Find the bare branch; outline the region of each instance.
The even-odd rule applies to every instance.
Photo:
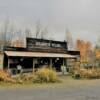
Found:
[[[67,29],[66,30],[66,39],[68,46],[69,49],[71,50],[73,47],[73,41],[71,32]]]
[[[41,26],[40,21],[37,21],[36,26],[36,34],[35,32],[36,38],[38,38],[41,31]]]
[[[26,30],[25,28],[25,33],[26,37],[31,37],[31,30],[27,28]]]
[[[46,27],[41,31],[41,35],[40,38],[45,39],[48,33],[48,27]]]

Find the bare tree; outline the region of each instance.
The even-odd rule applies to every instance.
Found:
[[[41,25],[40,21],[37,21],[36,26],[36,30],[35,34],[36,36],[34,37],[38,38],[40,33],[41,33]]]
[[[9,46],[10,46],[14,36],[14,26],[13,21],[10,26],[9,24],[8,36],[7,42],[8,41],[9,42]]]
[[[73,40],[71,32],[67,29],[66,30],[66,39],[68,47],[68,49],[72,50],[73,48]]]
[[[41,22],[40,24],[40,20],[38,20],[36,24],[36,28],[35,37],[38,38],[45,39],[47,37],[48,31],[48,27],[46,26],[47,27],[42,27]]]
[[[20,28],[16,33],[15,31],[15,35],[14,38],[12,42],[12,46],[17,47],[25,47],[26,45],[26,40],[25,42],[26,38],[25,32],[23,32]]]
[[[48,27],[45,27],[41,32],[40,37],[41,39],[45,39],[47,37],[48,31]]]
[[[0,35],[2,36],[0,36],[1,38],[0,37],[1,45],[1,50],[5,49],[4,48],[4,46],[10,46],[11,45],[11,41],[13,36],[13,25],[14,24],[10,25],[10,21],[11,20],[7,19],[4,21],[3,30]]]
[[[3,39],[2,37],[3,46],[8,45],[6,44],[7,40],[7,36],[9,25],[9,19],[6,19],[4,23],[4,29],[2,33],[2,35]]]
[[[96,47],[98,49],[100,49],[100,35],[99,35],[97,40]]]
[[[25,36],[27,37],[31,37],[31,30],[27,28],[26,30],[25,28]]]

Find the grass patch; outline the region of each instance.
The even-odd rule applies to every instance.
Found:
[[[60,88],[64,88],[62,89],[67,88],[68,89],[72,88],[76,88],[76,87],[80,88],[86,86],[84,87],[93,86],[96,84],[100,84],[100,79],[90,80],[86,79],[82,80],[78,80],[74,79],[70,76],[59,76],[59,79],[62,81],[59,83],[41,83],[43,84],[39,83],[34,83],[34,84],[31,82],[25,82],[22,84],[18,83],[14,84],[12,83],[8,83],[0,82],[0,89],[31,89],[46,88],[56,88],[54,89]]]

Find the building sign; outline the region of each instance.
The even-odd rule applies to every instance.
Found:
[[[66,48],[67,43],[65,42],[56,41],[48,40],[38,39],[34,38],[36,39],[32,38],[27,38],[27,47],[30,48],[37,46],[43,47],[41,46],[45,47],[43,46],[47,47],[51,47],[62,48]]]

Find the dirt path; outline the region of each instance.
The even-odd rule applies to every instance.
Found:
[[[87,81],[81,80],[83,81],[77,81],[69,80],[68,82],[70,83],[71,81],[71,84],[67,84],[67,80],[64,84],[62,82],[62,85],[56,85],[58,86],[53,85],[48,87],[36,88],[18,89],[4,89],[0,90],[0,100],[100,100],[100,80],[91,80]]]

